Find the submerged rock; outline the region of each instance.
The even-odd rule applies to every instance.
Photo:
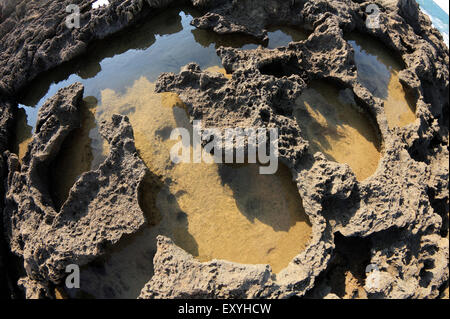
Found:
[[[448,270],[449,250],[449,243],[448,238],[444,238],[437,234],[425,235],[419,235],[413,236],[410,232],[405,230],[396,232],[390,231],[375,234],[372,238],[373,243],[371,265],[376,265],[376,271],[369,273],[364,287],[370,298],[389,298],[396,299],[419,298],[437,298],[440,293],[440,289],[449,278]]]
[[[6,231],[12,251],[23,258],[28,278],[23,280],[21,285],[27,288],[27,295],[36,297],[36,291],[41,291],[40,287],[48,287],[49,283],[60,284],[65,276],[66,265],[73,264],[82,266],[102,254],[107,246],[117,243],[123,236],[136,232],[144,224],[145,219],[138,202],[138,189],[148,170],[138,156],[134,144],[133,130],[126,117],[114,115],[111,121],[103,121],[100,125],[100,132],[110,145],[110,153],[98,169],[82,174],[70,191],[68,198],[60,211],[56,211],[48,181],[49,166],[58,153],[64,140],[70,132],[80,125],[80,104],[84,88],[81,84],[75,83],[59,92],[45,103],[39,112],[35,135],[29,146],[21,167],[15,154],[7,154],[9,171],[8,178],[8,191],[6,195],[5,220]]]

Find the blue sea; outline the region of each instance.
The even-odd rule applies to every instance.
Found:
[[[444,38],[445,43],[449,46],[449,16],[435,1],[429,0],[416,0],[424,13],[430,17],[433,24],[442,34]]]

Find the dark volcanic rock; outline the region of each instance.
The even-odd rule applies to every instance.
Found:
[[[27,288],[27,297],[36,297],[43,293],[49,283],[59,284],[65,275],[65,269],[68,264],[84,265],[103,253],[106,247],[116,243],[125,235],[134,233],[144,224],[145,220],[138,202],[138,190],[147,170],[142,160],[138,157],[134,144],[133,130],[126,117],[114,116],[111,122],[101,122],[100,131],[110,145],[110,154],[104,162],[97,170],[84,173],[73,186],[66,201],[60,211],[56,211],[49,189],[48,179],[49,165],[58,153],[64,140],[72,130],[80,126],[80,112],[79,107],[84,89],[81,84],[76,83],[60,91],[43,105],[39,112],[35,135],[20,166],[16,154],[7,154],[9,170],[5,212],[5,223],[7,235],[12,251],[23,257],[28,278],[21,281],[21,285]]]
[[[15,93],[26,84],[40,73],[82,54],[86,52],[88,44],[97,39],[101,39],[130,25],[154,10],[168,5],[175,0],[111,0],[109,6],[96,9],[91,8],[92,0],[34,1],[23,0],[15,1],[7,1],[3,4],[0,19],[0,93],[9,94]],[[79,5],[80,11],[80,28],[69,29],[66,25],[66,18],[71,14],[66,12],[66,7],[71,4]]]

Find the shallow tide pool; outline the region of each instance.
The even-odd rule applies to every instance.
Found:
[[[400,58],[396,58],[386,47],[374,39],[357,34],[350,34],[346,38],[355,50],[355,60],[358,71],[358,79],[374,96],[384,100],[384,108],[388,123],[389,128],[402,127],[414,122],[416,118],[415,113],[415,105],[408,97],[399,79],[398,73],[404,68],[403,63]]]
[[[147,178],[141,190],[141,205],[149,224],[129,241],[124,241],[111,251],[103,260],[92,267],[85,268],[81,273],[83,293],[99,298],[136,297],[143,286],[153,275],[153,257],[156,251],[156,235],[164,235],[173,239],[175,243],[201,261],[220,259],[249,264],[270,264],[275,274],[286,267],[292,259],[304,249],[310,240],[311,228],[296,186],[288,169],[282,165],[275,175],[260,175],[257,164],[240,165],[210,164],[173,164],[170,159],[170,149],[176,142],[168,139],[173,128],[182,127],[192,130],[184,105],[174,93],[154,93],[155,83],[142,76],[124,94],[108,89],[101,92],[104,106],[98,106],[97,113],[106,118],[115,113],[127,113],[134,130],[136,146],[140,155],[152,173]]]
[[[220,60],[215,51],[218,46],[226,45],[244,49],[256,48],[259,44],[252,39],[239,36],[219,36],[209,31],[195,29],[189,23],[197,13],[189,9],[172,9],[151,20],[89,48],[86,56],[47,73],[33,82],[23,95],[21,115],[17,132],[17,151],[22,157],[33,131],[39,107],[59,89],[77,81],[84,84],[85,92],[81,115],[83,126],[72,133],[65,141],[62,150],[52,165],[50,176],[51,191],[56,207],[61,207],[67,197],[71,187],[83,172],[98,167],[108,152],[108,147],[99,134],[97,124],[101,120],[111,118],[112,114],[127,114],[134,129],[136,148],[151,172],[146,178],[140,191],[140,203],[148,222],[141,231],[108,250],[108,254],[82,269],[82,292],[70,296],[103,298],[120,297],[136,298],[141,289],[153,274],[153,258],[156,248],[156,236],[160,234],[170,237],[181,247],[201,261],[220,259],[243,263],[270,264],[275,274],[286,267],[292,259],[304,249],[310,240],[311,228],[296,186],[288,169],[281,165],[276,175],[260,175],[257,164],[233,166],[214,164],[173,164],[170,158],[170,149],[176,142],[168,139],[173,128],[182,127],[192,130],[184,105],[175,93],[154,94],[156,78],[163,72],[178,72],[182,66],[194,61],[210,72],[218,72],[229,78],[221,67]],[[307,38],[305,33],[292,27],[274,28],[269,29],[269,42],[267,46],[271,48]]]
[[[376,171],[380,157],[381,142],[374,122],[364,113],[360,111],[354,99],[353,93],[348,89],[340,89],[336,85],[323,81],[318,81],[310,84],[297,100],[294,114],[301,129],[310,144],[311,153],[322,152],[329,160],[348,164],[356,175],[357,179],[362,181],[369,177]]]

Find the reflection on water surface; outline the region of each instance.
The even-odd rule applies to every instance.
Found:
[[[311,235],[311,226],[304,211],[298,191],[287,168],[281,166],[276,175],[260,175],[258,165],[235,166],[199,164],[186,164],[174,165],[170,160],[170,148],[176,142],[168,140],[172,129],[178,127],[191,128],[184,105],[175,93],[154,94],[156,78],[163,72],[179,72],[181,67],[193,61],[208,71],[221,73],[230,78],[221,67],[215,48],[222,44],[245,49],[255,48],[260,44],[246,37],[221,37],[209,31],[195,29],[189,23],[197,13],[190,9],[171,9],[114,37],[91,46],[87,55],[43,75],[26,90],[22,101],[23,107],[18,149],[25,149],[36,120],[38,108],[59,89],[77,81],[85,85],[85,102],[82,107],[83,126],[68,137],[50,175],[53,187],[52,192],[57,209],[63,204],[72,185],[84,171],[97,168],[109,150],[98,132],[98,122],[116,113],[128,116],[134,129],[136,148],[150,170],[140,190],[140,203],[149,223],[137,234],[124,239],[116,246],[109,249],[108,254],[81,270],[83,292],[75,296],[92,296],[100,298],[125,297],[135,298],[153,273],[153,258],[156,248],[156,236],[160,234],[170,237],[181,247],[202,261],[218,258],[237,262],[270,264],[275,272],[279,271],[306,247]],[[268,47],[274,47],[305,38],[307,34],[293,28],[270,28]]]
[[[152,259],[156,250],[156,236],[160,234],[170,237],[181,247],[201,261],[224,259],[241,263],[270,264],[276,273],[288,265],[290,261],[304,249],[310,240],[311,226],[305,213],[296,186],[292,181],[292,174],[282,165],[276,175],[260,175],[257,164],[233,166],[213,164],[184,164],[174,165],[170,160],[170,149],[176,142],[168,139],[173,128],[182,127],[192,130],[185,108],[176,96],[154,93],[155,84],[142,76],[123,94],[107,89],[102,92],[102,105],[96,106],[100,118],[108,118],[114,113],[127,114],[134,129],[136,146],[141,157],[151,171],[141,190],[140,202],[149,224],[130,240],[124,241],[111,251],[105,258],[82,271],[82,286],[84,292],[97,297],[136,297],[143,286],[153,275]]]
[[[399,79],[398,73],[403,69],[403,64],[401,60],[396,58],[389,50],[376,40],[356,34],[350,34],[347,38],[355,51],[355,60],[358,70],[358,80],[375,96],[384,100],[384,108],[390,128],[398,127],[402,127],[415,121],[415,107],[413,102],[408,97]]]

